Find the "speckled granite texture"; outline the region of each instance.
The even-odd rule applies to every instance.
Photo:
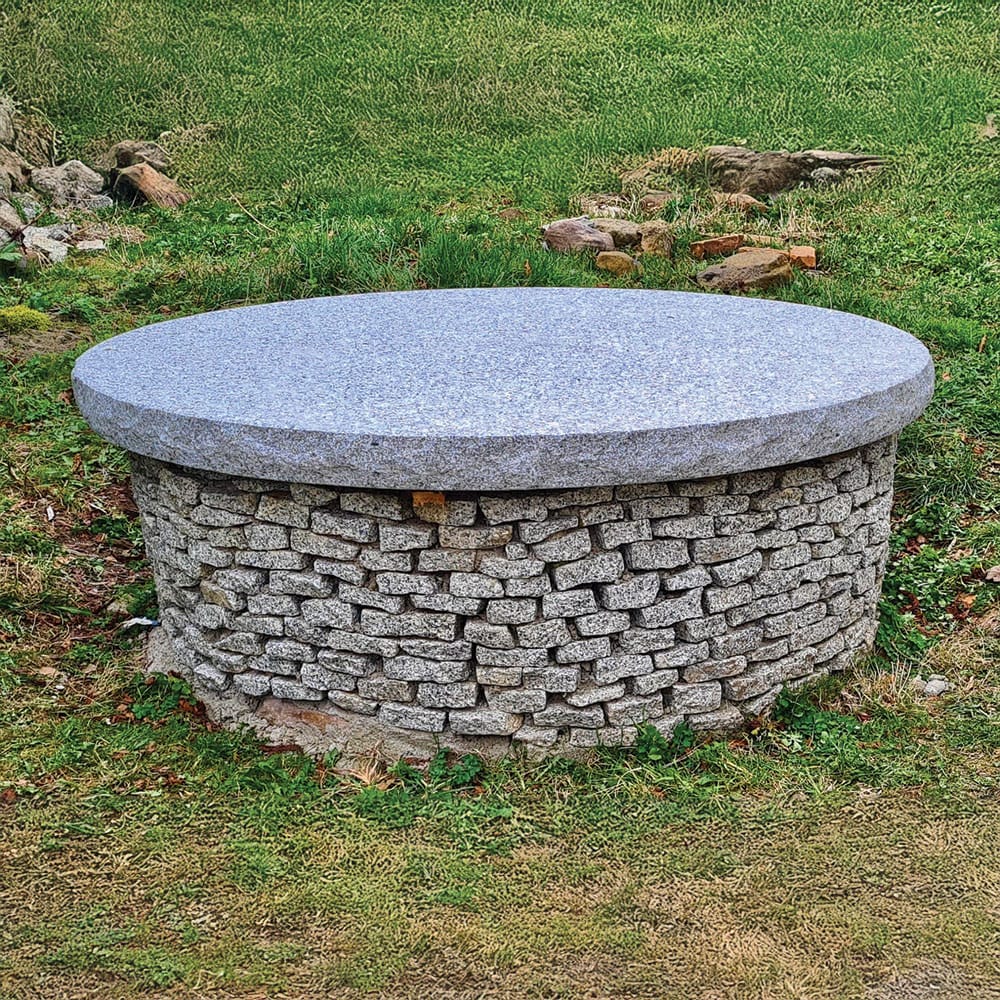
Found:
[[[133,478],[171,659],[192,675],[198,692],[230,722],[249,722],[265,735],[293,733],[310,749],[338,746],[358,753],[377,745],[395,752],[431,752],[437,741],[495,756],[519,745],[541,753],[583,751],[598,744],[630,744],[640,723],[649,722],[667,734],[683,719],[697,730],[728,730],[768,710],[781,686],[845,667],[872,643],[888,535],[895,439],[891,437],[835,456],[784,467],[707,479],[523,493],[421,493],[344,489],[213,475],[133,456]]]
[[[926,348],[906,333],[863,317],[795,304],[703,294],[613,289],[503,288],[372,294],[300,301],[222,311],[168,321],[110,339],[86,352],[74,368],[75,398],[94,429],[131,451],[190,467],[278,480],[366,488],[454,490],[530,490],[667,481],[765,468],[842,452],[895,433],[921,413],[931,394],[934,371]]]

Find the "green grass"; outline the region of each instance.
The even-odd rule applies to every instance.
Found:
[[[1000,108],[1000,34],[993,3],[816,0],[812,4],[559,0],[546,4],[283,0],[266,4],[12,0],[0,14],[0,86],[59,128],[61,155],[87,158],[117,139],[170,133],[179,177],[198,197],[180,212],[113,209],[104,221],[143,229],[144,242],[111,239],[109,253],[15,276],[0,255],[0,306],[40,309],[52,328],[6,329],[0,340],[0,997],[575,997],[875,997],[895,974],[901,995],[996,996],[1000,722],[996,590],[984,571],[1000,562],[1000,146],[974,127]],[[836,148],[885,154],[890,167],[870,181],[778,197],[752,229],[818,245],[821,275],[797,275],[780,298],[861,312],[915,332],[933,352],[940,382],[928,414],[903,433],[878,656],[847,682],[783,700],[778,720],[741,740],[664,745],[647,734],[634,754],[603,754],[590,763],[511,761],[489,767],[443,755],[426,769],[401,762],[352,770],[294,753],[265,753],[248,735],[214,730],[178,681],[138,681],[139,646],[116,626],[155,607],[120,452],[87,431],[69,396],[69,372],[79,351],[96,339],[169,316],[289,297],[459,285],[595,285],[602,279],[590,261],[544,252],[537,227],[568,210],[575,194],[616,189],[618,172],[661,147],[744,141],[759,148]],[[675,259],[646,262],[645,288],[688,288],[696,267],[684,251],[697,236],[748,227],[714,208],[702,182],[679,178]],[[907,681],[915,673],[946,673],[956,691],[934,702],[916,699]]]

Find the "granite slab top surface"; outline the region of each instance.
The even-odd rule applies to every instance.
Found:
[[[870,319],[831,310],[767,300],[694,293],[588,288],[492,288],[362,294],[239,308],[165,321],[111,338],[85,352],[73,370],[74,397],[93,429],[128,450],[187,467],[259,478],[371,488],[454,490],[521,490],[690,479],[782,465],[844,451],[896,432],[920,415],[933,392],[933,366],[926,348],[911,335]]]

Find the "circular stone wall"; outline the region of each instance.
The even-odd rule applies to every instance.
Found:
[[[517,744],[549,750],[628,744],[645,721],[667,734],[682,721],[700,730],[728,730],[767,710],[782,686],[843,668],[871,646],[888,541],[895,439],[891,436],[848,452],[779,468],[665,483],[503,493],[441,493],[333,488],[205,473],[132,454],[133,486],[156,582],[165,637],[158,659],[186,669],[211,712],[229,722],[244,721],[270,737],[294,734],[302,746],[363,752],[377,745],[392,753],[431,751],[436,743],[496,755]]]

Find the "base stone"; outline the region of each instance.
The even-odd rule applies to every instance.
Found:
[[[872,646],[888,545],[895,438],[889,437],[849,452],[779,468],[665,483],[485,494],[360,490],[241,478],[187,469],[132,454],[133,486],[159,597],[162,627],[151,641],[152,667],[185,672],[212,715],[225,725],[250,724],[262,737],[295,742],[314,753],[336,748],[355,756],[377,749],[388,755],[431,755],[440,744],[497,758],[515,747],[538,753],[576,754],[598,745],[628,745],[645,722],[668,734],[683,721],[696,730],[729,731],[768,711],[781,688],[845,667]]]

